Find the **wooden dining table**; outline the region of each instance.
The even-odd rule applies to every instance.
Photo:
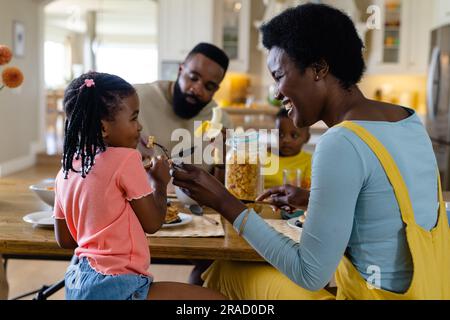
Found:
[[[59,168],[54,165],[37,165],[37,166],[10,176],[0,179],[0,254],[5,255],[33,257],[42,257],[59,259],[70,258],[73,254],[73,250],[60,249],[55,239],[54,230],[36,227],[24,221],[23,217],[28,214],[34,212],[51,210],[51,208],[43,202],[28,187],[44,179],[55,177]],[[192,238],[149,238],[148,242],[151,253],[152,259],[185,260],[198,259],[209,260],[264,261],[261,256],[240,237],[228,222],[222,219],[225,233],[224,237]],[[215,213],[210,209],[205,208],[205,214]]]
[[[0,254],[7,255],[17,255],[29,257],[43,257],[59,259],[64,258],[69,258],[73,255],[73,251],[59,248],[53,230],[39,228],[23,221],[24,216],[30,213],[45,210],[51,210],[51,208],[43,202],[28,187],[46,178],[52,178],[56,176],[58,169],[58,165],[45,165],[38,165],[13,175],[0,179]],[[249,261],[264,261],[262,257],[244,240],[239,236],[229,223],[222,218],[225,236],[221,237],[195,238],[149,238],[148,242],[152,258],[157,259],[192,260],[190,259]],[[216,213],[210,209],[205,208],[205,214]],[[444,198],[448,201],[450,197],[450,193],[445,193]]]

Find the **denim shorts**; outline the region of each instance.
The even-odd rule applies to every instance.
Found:
[[[112,276],[103,275],[95,271],[89,264],[88,260],[85,257],[76,264],[70,265],[65,275],[65,294],[67,300],[146,300],[153,279],[147,276],[131,274]]]

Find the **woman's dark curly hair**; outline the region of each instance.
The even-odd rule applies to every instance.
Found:
[[[346,90],[360,81],[365,70],[365,64],[363,56],[364,45],[357,32],[354,24],[346,14],[330,6],[319,4],[307,4],[288,9],[262,26],[263,44],[269,50],[275,47],[283,49],[296,64],[300,71],[304,72],[306,68],[324,60],[329,66],[331,72],[341,83]]]
[[[132,95],[136,92],[133,86],[121,78],[117,76],[104,73],[89,72],[72,81],[65,92],[63,104],[66,115],[63,159],[62,160],[63,168],[66,180],[70,171],[77,172],[73,167],[73,160],[81,158],[81,174],[84,179],[95,164],[95,157],[98,152],[105,152],[106,146],[103,140],[101,120],[114,121],[117,112],[122,108],[122,100]],[[93,80],[95,84],[90,87],[85,84],[85,80]]]

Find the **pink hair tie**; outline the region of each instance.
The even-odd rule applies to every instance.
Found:
[[[95,83],[93,79],[86,79],[80,89],[81,89],[86,86],[86,87],[90,88],[95,86]]]
[[[85,81],[85,85],[89,88],[96,85],[95,84],[95,83],[93,79],[86,79]]]

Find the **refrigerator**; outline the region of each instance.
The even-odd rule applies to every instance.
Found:
[[[432,31],[431,42],[430,65],[428,77],[427,94],[427,104],[426,127],[432,141],[442,179],[442,186],[444,190],[450,191],[450,24],[439,28]]]

